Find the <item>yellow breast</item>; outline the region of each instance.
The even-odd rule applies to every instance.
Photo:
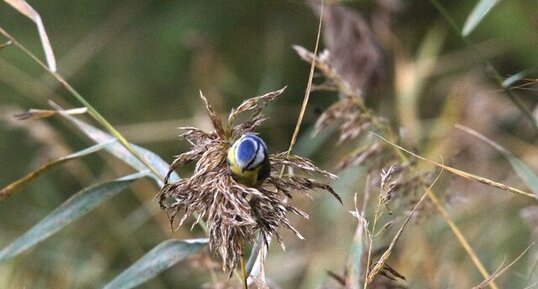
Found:
[[[259,186],[260,182],[258,178],[259,170],[260,172],[260,167],[256,168],[253,170],[242,170],[237,164],[235,157],[235,149],[236,143],[228,151],[227,159],[229,168],[233,178],[238,182],[244,185],[251,187],[255,187]]]

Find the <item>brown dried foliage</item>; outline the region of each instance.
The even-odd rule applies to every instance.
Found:
[[[331,52],[329,60],[334,68],[350,85],[354,89],[356,93],[362,93],[373,83],[380,77],[381,64],[382,58],[381,52],[367,23],[359,13],[344,6],[336,5],[329,5],[325,11],[325,24],[323,33],[324,39],[327,49]]]
[[[171,165],[163,187],[158,195],[161,207],[169,212],[170,225],[174,227],[175,220],[181,215],[175,229],[184,224],[189,217],[196,216],[193,226],[204,219],[207,224],[210,249],[214,252],[220,252],[223,258],[223,269],[231,271],[236,268],[240,260],[244,240],[252,243],[259,231],[267,242],[273,235],[283,247],[282,241],[277,232],[278,227],[290,228],[299,238],[303,238],[290,223],[287,216],[289,212],[307,218],[307,214],[287,203],[283,197],[291,198],[295,192],[306,194],[317,189],[325,190],[332,194],[341,202],[340,198],[328,184],[302,176],[281,176],[277,173],[285,166],[312,174],[320,175],[334,180],[336,176],[317,167],[309,160],[295,155],[288,156],[284,153],[270,155],[271,168],[272,173],[262,186],[258,188],[245,187],[232,179],[226,161],[227,152],[232,143],[245,133],[253,132],[265,119],[261,112],[264,107],[281,95],[285,88],[246,100],[238,108],[231,111],[226,125],[220,120],[205,97],[201,94],[213,126],[213,130],[208,132],[194,127],[186,127],[181,137],[187,140],[192,146],[190,150],[179,155]],[[169,176],[176,169],[192,161],[196,162],[193,175],[177,182],[169,183]],[[247,121],[236,123],[237,116],[249,112]]]
[[[371,30],[369,25],[358,11],[336,4],[330,4],[323,11],[324,26],[323,33],[324,42],[329,53],[328,58],[328,62],[331,66],[348,84],[355,94],[360,95],[372,84],[376,82],[381,76],[382,60],[382,54],[373,32]],[[320,11],[319,4],[313,4],[313,10],[317,13]]]
[[[329,51],[324,51],[318,57],[304,48],[299,46],[294,46],[295,50],[303,60],[310,62],[315,58],[316,68],[325,76],[325,82],[314,87],[318,90],[340,91],[340,98],[322,113],[316,122],[314,132],[314,136],[324,129],[330,126],[338,125],[339,131],[339,135],[338,144],[348,141],[355,140],[365,136],[368,131],[373,130],[382,129],[385,125],[386,121],[382,118],[378,117],[369,109],[365,106],[362,98],[340,74],[334,69],[329,61]],[[372,160],[383,154],[392,154],[392,151],[387,150],[387,146],[378,139],[371,139],[365,146],[361,147],[347,155],[336,165],[335,170],[340,171],[353,166],[359,165],[368,160]],[[380,167],[381,163],[374,165]]]
[[[380,188],[379,202],[376,207],[372,238],[390,226],[394,222],[388,221],[377,231],[375,223],[383,212],[382,207],[386,208],[386,214],[392,215],[389,205],[396,197],[407,201],[399,204],[415,206],[413,212],[419,209],[421,213],[428,208],[428,204],[419,205],[424,199],[424,195],[419,201],[416,192],[431,182],[431,173],[414,169],[414,162],[404,161],[398,156],[396,151],[378,138],[370,137],[369,132],[376,131],[392,139],[399,138],[389,126],[385,119],[377,115],[364,104],[365,91],[378,74],[381,62],[381,54],[375,43],[367,25],[360,15],[343,6],[331,5],[324,16],[327,20],[325,39],[328,49],[317,55],[297,45],[295,49],[302,59],[309,63],[315,60],[316,68],[324,77],[321,83],[314,85],[314,89],[339,92],[339,98],[319,116],[315,126],[314,135],[331,126],[337,126],[339,130],[338,144],[349,141],[357,141],[357,148],[343,157],[334,170],[340,171],[352,166],[363,165],[367,162],[370,171],[379,170],[388,163],[394,164],[389,171],[383,172],[379,178],[374,180],[375,186]],[[394,245],[402,234],[403,229],[411,217],[409,216],[395,237],[389,248],[377,262],[370,264],[372,246],[368,250],[368,256],[366,281],[371,288],[398,287],[393,281],[405,278],[386,263]],[[391,176],[397,173],[398,177],[391,181]],[[391,281],[386,284],[381,284],[383,280]],[[388,278],[375,278],[381,275]]]

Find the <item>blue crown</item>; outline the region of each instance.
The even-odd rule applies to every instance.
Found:
[[[237,161],[245,167],[249,167],[253,165],[259,165],[256,163],[254,163],[257,155],[260,154],[265,155],[267,150],[266,146],[264,142],[261,138],[253,134],[249,134],[242,137],[239,141],[236,151],[236,155]]]

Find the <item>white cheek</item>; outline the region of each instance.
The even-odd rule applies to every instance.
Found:
[[[234,147],[235,152],[235,156],[236,162],[239,167],[243,169],[247,167],[247,166],[251,160],[252,159],[246,160],[240,160],[239,155],[238,148],[241,141],[240,139],[236,144],[235,149]],[[255,157],[254,161],[251,165],[250,167],[254,167],[257,165],[259,152],[263,150],[262,148],[258,149],[259,144],[257,142],[250,139],[242,140],[242,141],[246,141],[250,142],[254,145],[254,149],[259,151],[258,152],[258,153]],[[263,159],[263,151],[262,153],[262,161]]]
[[[254,161],[252,167],[255,167],[261,164],[263,161],[265,157],[264,152],[265,151],[263,146],[258,149],[258,150]]]
[[[240,160],[239,158],[239,154],[237,148],[237,147],[236,145],[235,152],[235,160],[237,164],[240,168],[244,168],[248,163],[245,162]]]

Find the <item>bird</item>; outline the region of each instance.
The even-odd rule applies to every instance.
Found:
[[[260,187],[270,174],[271,167],[270,164],[267,147],[264,141],[256,135],[251,133],[248,133],[243,135],[229,148],[227,156],[227,164],[232,177],[235,181],[248,187]]]

